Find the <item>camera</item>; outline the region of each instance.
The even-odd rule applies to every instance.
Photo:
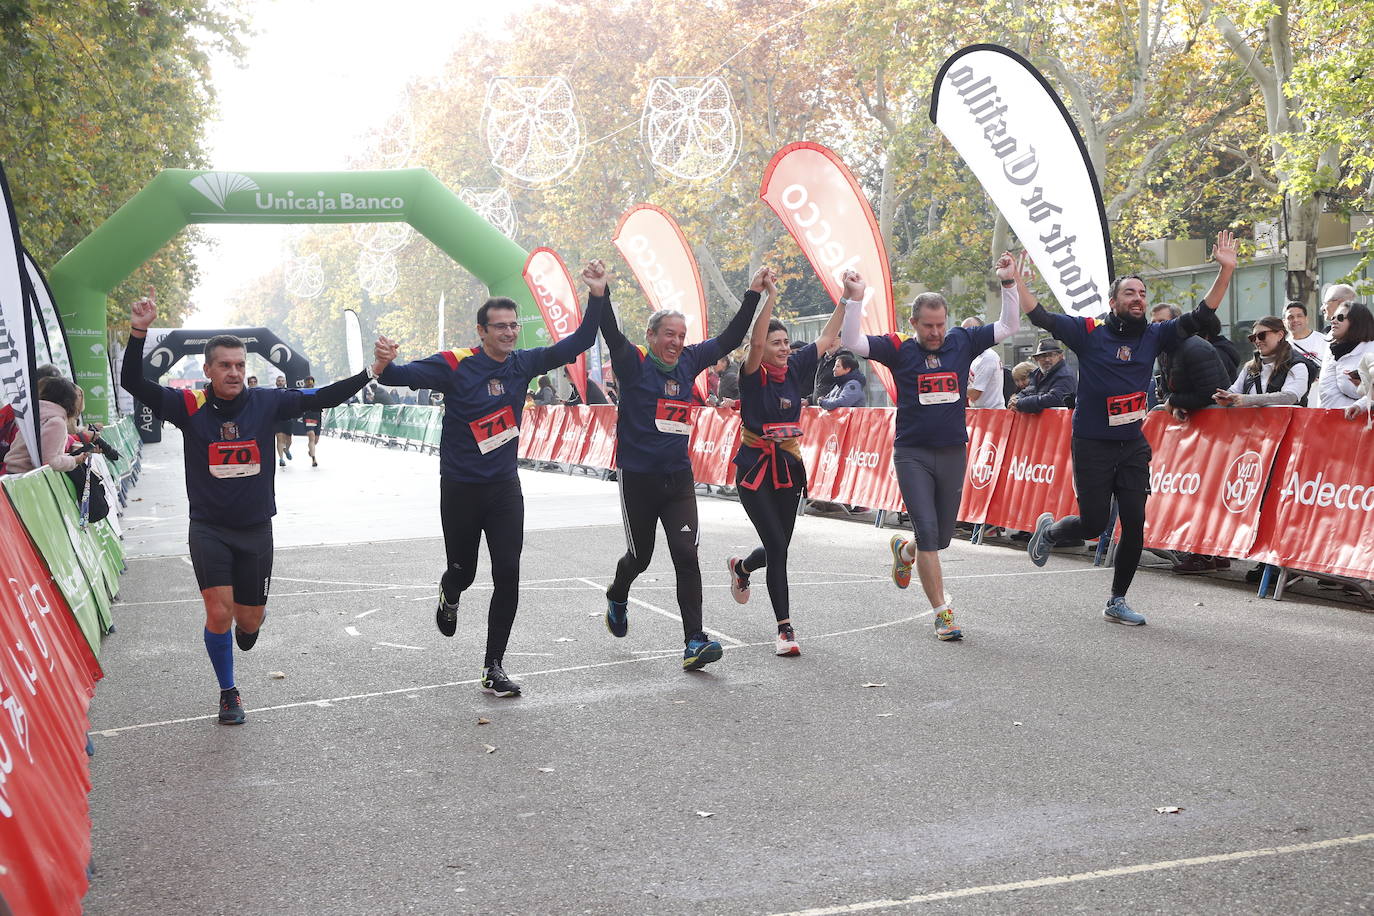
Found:
[[[122,456],[119,451],[100,436],[96,427],[88,427],[88,436],[81,445],[73,449],[69,454],[76,455],[96,451],[105,455],[109,460],[116,461],[122,460]]]

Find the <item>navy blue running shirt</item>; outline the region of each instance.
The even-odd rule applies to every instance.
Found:
[[[573,361],[593,343],[603,309],[609,311],[609,295],[589,296],[586,312],[576,332],[551,346],[513,351],[503,362],[495,361],[479,347],[445,351],[408,364],[388,366],[378,379],[384,384],[439,391],[445,395],[440,446],[440,477],[457,482],[480,483],[517,478],[518,441],[526,391],[532,379]]]
[[[609,348],[620,397],[618,405],[616,467],[636,473],[669,473],[691,469],[689,443],[692,425],[692,385],[696,376],[741,345],[761,297],[752,289],[744,294],[741,306],[721,335],[684,347],[673,369],[665,373],[650,358],[646,347],[633,345],[620,330],[609,306],[602,315],[601,331]]]
[[[892,371],[898,394],[895,446],[935,448],[963,444],[968,441],[965,411],[970,370],[973,359],[995,344],[995,324],[974,328],[950,327],[941,347],[934,351],[924,349],[915,337],[904,334],[867,335],[869,358],[888,366]]]
[[[1123,335],[1118,329],[1120,323],[1053,313],[1040,306],[1028,314],[1029,319],[1075,352],[1079,359],[1078,385],[1072,423],[1072,435],[1080,438],[1106,440],[1131,440],[1143,435],[1143,423],[1147,410],[1146,397],[1156,359],[1160,352],[1172,352],[1180,340],[1195,333],[1200,320],[1211,317],[1203,314],[1213,312],[1203,303],[1191,314],[1161,322],[1147,324],[1140,335]]]
[[[752,374],[746,375],[741,370],[739,408],[742,426],[761,438],[772,438],[769,428],[775,424],[795,426],[799,424],[803,400],[800,395],[803,380],[814,378],[818,363],[818,350],[813,342],[789,353],[785,374],[781,382],[772,382],[762,366]],[[761,456],[760,449],[741,444],[733,463],[742,470],[756,466]]]

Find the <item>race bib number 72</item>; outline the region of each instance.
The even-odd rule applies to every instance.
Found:
[[[1144,420],[1147,412],[1147,399],[1144,392],[1136,392],[1130,394],[1107,397],[1106,402],[1109,426],[1120,426]]]
[[[513,408],[506,406],[469,424],[475,441],[481,453],[486,454],[517,438],[520,432],[514,417]]]
[[[260,473],[261,468],[259,447],[256,440],[213,442],[209,444],[208,459],[209,471],[213,477],[223,479],[253,476]]]
[[[655,419],[656,428],[661,432],[680,435],[691,435],[691,408],[689,403],[664,399],[659,399],[657,403]]]

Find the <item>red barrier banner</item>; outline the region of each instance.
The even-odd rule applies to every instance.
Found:
[[[589,466],[607,469],[613,468],[615,459],[617,411],[614,405],[592,405],[587,407],[591,415],[589,422],[586,448],[582,457],[582,463]]]
[[[1064,409],[1048,409],[1039,414],[1012,413],[1011,433],[1006,442],[995,489],[988,503],[984,520],[987,524],[1029,531],[1041,513],[1050,512],[1057,518],[1077,513],[1077,503],[1072,481],[1071,438],[1071,411]],[[996,412],[981,410],[977,413]]]
[[[809,498],[829,502],[835,501],[835,494],[851,418],[855,414],[851,408],[827,411],[818,408],[808,407],[803,409],[801,419],[803,434],[801,448],[808,481],[807,491]]]
[[[976,525],[986,521],[988,509],[1000,479],[1005,446],[1010,440],[1014,416],[1013,411],[990,409],[966,410],[966,422],[969,438],[965,478],[958,519]]]
[[[558,443],[558,436],[561,431],[565,414],[564,408],[560,406],[536,406],[530,409],[537,412],[536,425],[533,430],[534,436],[528,457],[536,461],[553,461],[552,455]],[[530,411],[526,411],[527,417]]]
[[[860,186],[837,155],[824,146],[806,141],[788,144],[771,159],[763,175],[759,196],[772,208],[806,256],[829,295],[837,304],[843,291],[842,273],[850,269],[858,270],[867,281],[861,329],[867,334],[883,335],[897,330],[889,263],[876,218]],[[875,362],[868,364],[881,380],[893,403],[897,401],[896,389],[889,369]]]
[[[562,259],[552,249],[541,247],[531,252],[524,266],[523,277],[540,310],[551,340],[557,342],[571,335],[581,322],[581,312],[577,288]],[[586,355],[584,351],[567,369],[569,377],[582,399],[586,403]]]
[[[536,433],[544,408],[540,406],[531,406],[524,409],[521,417],[517,453],[519,460],[528,459],[536,439]]]
[[[650,204],[638,204],[623,214],[611,240],[629,265],[654,310],[673,309],[683,313],[686,321],[686,344],[703,342],[707,335],[707,311],[706,298],[698,266],[690,245],[673,217],[661,208]],[[706,401],[706,381],[704,372],[694,380],[694,388],[701,402]]]
[[[1163,411],[1150,412],[1143,429],[1154,453],[1151,462],[1151,495],[1146,506],[1145,547],[1232,557],[1248,556],[1258,532],[1262,499],[1270,471],[1294,413],[1291,407],[1273,407],[1258,409],[1207,409],[1191,413],[1183,423]]]
[[[588,433],[591,417],[590,407],[583,405],[568,405],[557,408],[563,415],[563,424],[554,444],[551,460],[562,463],[573,464],[581,464],[586,449]]]
[[[893,409],[856,409],[850,421],[839,477],[835,487],[835,502],[878,509],[894,509],[898,506],[883,504],[892,502],[890,481],[893,451]]]
[[[87,797],[91,786],[85,747],[89,699],[100,669],[73,616],[7,499],[0,495],[0,638],[0,811],[0,896],[14,913],[77,913],[87,887],[86,868],[91,850]]]
[[[741,426],[738,413],[732,409],[721,407],[693,408],[693,431],[689,445],[694,479],[699,483],[727,486],[733,479],[731,460],[735,452]]]
[[[1258,535],[1250,555],[1263,562],[1305,570],[1362,578],[1374,578],[1374,461],[1374,430],[1367,429],[1364,420],[1346,420],[1340,410],[1295,409],[1285,438],[1275,458],[1270,483],[1264,498]],[[1261,413],[1280,408],[1259,408]]]

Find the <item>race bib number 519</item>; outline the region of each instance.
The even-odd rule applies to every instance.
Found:
[[[661,432],[680,435],[691,435],[691,409],[689,403],[664,399],[659,399],[657,403],[655,419],[656,428]]]
[[[1109,426],[1120,426],[1144,420],[1147,412],[1147,401],[1146,396],[1142,391],[1130,394],[1107,397],[1106,401]]]
[[[921,374],[917,381],[917,390],[919,403],[923,405],[937,405],[957,402],[960,398],[959,383],[957,375],[951,372]]]
[[[481,453],[486,454],[517,438],[520,432],[514,417],[513,408],[506,406],[469,424],[475,441]]]

